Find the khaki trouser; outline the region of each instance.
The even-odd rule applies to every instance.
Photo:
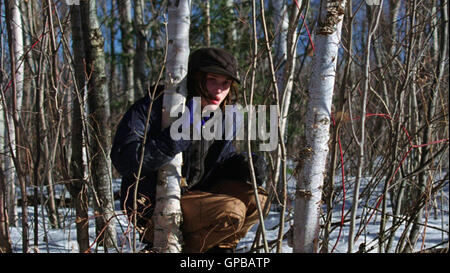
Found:
[[[183,252],[190,253],[199,253],[204,252],[215,246],[226,248],[235,248],[238,243],[247,233],[254,224],[257,223],[259,218],[253,188],[250,184],[238,181],[228,180],[223,180],[207,192],[203,191],[190,191],[184,194],[181,198],[181,205],[183,216],[182,230],[183,234],[184,245]],[[263,207],[267,197],[266,191],[260,186],[258,190],[261,207]],[[150,222],[144,235],[146,240],[151,242],[153,233]]]

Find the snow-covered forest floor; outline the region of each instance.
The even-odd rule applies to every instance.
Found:
[[[438,193],[433,200],[430,200],[429,205],[424,211],[424,222],[427,222],[426,228],[422,227],[419,239],[415,246],[415,250],[418,251],[433,247],[447,241],[439,247],[448,247],[449,231],[449,185],[447,180],[443,190]],[[361,244],[365,245],[366,252],[378,252],[378,234],[380,229],[381,207],[378,212],[374,213],[370,221],[360,235],[353,248],[353,252],[358,251]],[[339,236],[341,224],[333,225],[332,231],[330,235],[328,251],[331,252],[334,247],[333,253],[346,253],[348,248],[349,221],[345,221]],[[280,214],[272,205],[272,209],[265,221],[268,242],[275,240],[278,236],[278,228],[273,228],[278,226]],[[367,202],[361,202],[358,209],[357,216],[363,215],[363,212],[370,217],[372,210],[367,210],[367,207],[375,207],[381,193],[381,189],[377,191],[373,191]],[[346,181],[345,211],[345,220],[349,219],[353,196],[353,189],[355,178],[351,178]],[[251,247],[257,229],[256,225],[239,244],[237,248],[243,251]],[[333,211],[332,223],[341,223],[342,202],[338,202]],[[400,237],[405,229],[405,223],[403,223],[395,233],[390,253],[394,251]],[[286,219],[292,219],[284,225],[284,233],[293,225],[294,201],[292,202],[292,206],[287,209],[291,211],[286,214]],[[288,184],[288,190],[290,198],[293,200],[295,191],[295,185],[296,181],[292,179]],[[292,249],[285,238],[282,248],[282,253],[291,253]],[[392,225],[392,217],[389,217],[385,230],[388,230]],[[339,190],[337,200],[342,199],[342,188],[338,186],[337,190]],[[358,218],[356,224],[357,231],[361,225],[364,226]],[[369,181],[368,177],[362,181],[361,189],[364,189],[363,185]],[[392,208],[388,205],[387,210],[389,214],[392,214]],[[274,244],[272,251],[276,252],[276,244]],[[336,182],[336,185],[342,184],[342,180]]]
[[[75,253],[79,251],[76,239],[75,210],[71,208],[60,208],[62,229],[50,229],[46,212],[39,211],[39,246],[33,246],[34,237],[33,233],[34,227],[33,207],[31,205],[28,209],[29,217],[29,239],[31,252],[48,253]],[[424,220],[427,225],[422,227],[419,239],[415,246],[416,251],[429,248],[443,243],[440,247],[448,247],[449,231],[449,185],[447,180],[443,189],[439,191],[433,200],[430,200],[424,210]],[[376,212],[359,237],[352,251],[358,251],[360,245],[364,243],[367,252],[378,252],[377,244],[380,225],[380,213]],[[116,211],[117,217],[116,228],[119,248],[107,251],[131,253],[132,229],[120,210],[118,201],[116,201]],[[348,246],[349,222],[345,221],[340,233],[340,225],[335,225],[330,235],[329,250],[330,252],[340,237],[333,253],[346,253]],[[280,212],[274,204],[265,221],[266,237],[269,242],[275,240],[278,236],[278,227]],[[286,213],[286,221],[284,230],[285,234],[293,223],[293,199],[295,188],[295,179],[290,179],[288,185],[288,191],[291,201]],[[19,226],[10,228],[10,233],[13,252],[22,252],[22,229],[18,220]],[[363,209],[367,216],[373,212],[366,207],[375,207],[381,191],[374,191],[368,199],[361,202],[358,211],[359,216],[363,215]],[[345,206],[346,219],[350,219],[350,211],[352,202],[354,178],[348,178],[345,185],[346,189]],[[251,248],[257,228],[256,224],[249,232],[246,237],[242,239],[237,248],[237,252],[246,252]],[[89,231],[92,251],[105,252],[101,247],[96,250],[95,237],[95,223],[92,209],[90,213],[91,218]],[[339,201],[334,207],[332,223],[341,223],[342,201]],[[405,227],[404,223],[396,232],[390,252],[394,252],[398,241]],[[283,240],[282,253],[291,253],[292,249],[288,244],[287,239]],[[337,200],[342,200],[342,188],[337,186]],[[120,186],[120,180],[115,180],[114,185],[116,192]],[[390,216],[386,226],[386,230],[393,224]],[[361,223],[360,217],[356,224],[358,231]],[[137,242],[137,251],[144,246]],[[273,244],[272,252],[276,252],[276,244]],[[388,213],[392,213],[392,209],[388,205]],[[21,208],[18,207],[19,218],[21,214]],[[366,183],[369,179],[367,178],[361,182]],[[340,185],[341,181],[337,181],[335,185]],[[43,218],[47,219],[44,225]]]

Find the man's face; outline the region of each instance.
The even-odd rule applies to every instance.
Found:
[[[206,73],[206,88],[208,93],[208,97],[201,97],[201,103],[202,109],[207,105],[211,105],[209,109],[212,110],[216,110],[227,96],[229,92],[233,80],[226,76],[220,74],[210,73]]]

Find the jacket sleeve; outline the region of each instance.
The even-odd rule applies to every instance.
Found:
[[[148,100],[143,100],[136,103],[124,116],[118,125],[111,152],[111,159],[114,166],[122,176],[128,176],[136,173],[139,167],[140,158],[148,108]],[[156,170],[169,161],[177,154],[187,149],[191,142],[187,140],[173,140],[170,135],[170,126],[161,132],[160,128],[161,118],[160,108],[153,104],[151,116],[147,133],[147,137],[144,152],[142,171],[143,174]]]
[[[218,170],[218,175],[223,178],[226,178],[241,181],[251,181],[251,177],[249,168],[248,164],[249,158],[247,153],[233,153],[221,164]],[[260,186],[266,182],[268,174],[268,167],[266,162],[263,156],[258,154],[252,153],[252,158],[256,179],[257,184]]]

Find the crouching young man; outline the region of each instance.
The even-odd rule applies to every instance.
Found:
[[[151,218],[155,205],[156,182],[158,169],[179,153],[183,154],[182,174],[186,181],[182,188],[181,206],[183,215],[182,229],[184,245],[183,252],[190,253],[215,252],[234,252],[237,244],[258,220],[258,211],[248,167],[248,156],[237,153],[230,140],[225,138],[208,140],[202,137],[198,140],[184,139],[174,140],[170,134],[170,126],[161,132],[162,96],[153,101],[148,132],[148,140],[145,147],[141,179],[138,186],[137,211],[133,213],[134,196],[133,196],[146,119],[151,99],[148,95],[138,101],[126,112],[118,126],[111,153],[112,162],[122,177],[121,192],[121,206],[127,213],[130,218],[137,216],[137,226],[143,242],[147,244],[146,249],[151,249],[153,240],[153,225]],[[239,80],[237,74],[237,61],[230,53],[218,48],[202,48],[192,53],[189,59],[187,81],[188,94],[185,105],[192,111],[196,106],[204,110],[207,105],[209,110],[222,109],[237,98]],[[261,205],[263,207],[267,198],[267,192],[261,187],[267,177],[267,166],[263,158],[254,155],[253,160]],[[193,130],[199,130],[209,118],[191,119],[187,121]],[[159,86],[156,92],[162,92],[165,87]],[[195,105],[196,101],[200,101],[200,105]]]

